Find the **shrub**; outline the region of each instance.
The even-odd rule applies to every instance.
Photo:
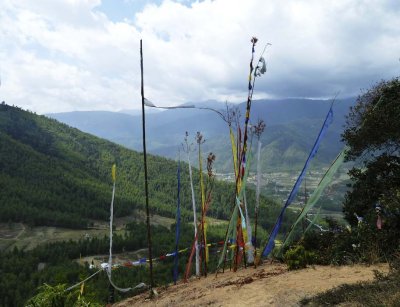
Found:
[[[301,242],[305,250],[314,252],[319,256],[316,263],[325,265],[332,264],[338,265],[358,263],[366,263],[370,264],[385,261],[389,261],[394,254],[396,250],[400,245],[400,238],[397,233],[393,234],[391,229],[387,229],[377,230],[375,225],[364,223],[351,228],[335,225],[332,221],[328,221],[329,231],[325,232],[315,231],[311,231],[307,232]]]
[[[300,245],[298,245],[293,248],[289,249],[284,255],[284,260],[287,265],[289,270],[292,270],[304,268],[308,265],[313,264],[315,263],[317,258],[315,253],[305,250],[304,246]]]

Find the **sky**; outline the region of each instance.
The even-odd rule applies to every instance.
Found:
[[[157,0],[153,1],[135,0],[0,0],[0,100],[41,114],[82,110],[102,110],[141,109],[140,82],[140,40],[143,39],[145,97],[160,106],[174,106],[184,103],[211,100],[241,102],[247,100],[247,86],[251,53],[251,37],[256,36],[258,40],[255,51],[255,61],[259,58],[266,44],[270,44],[263,53],[267,63],[267,73],[256,80],[253,99],[310,98],[331,98],[338,92],[340,98],[356,96],[382,79],[389,79],[400,75],[400,1],[396,0],[246,0],[202,0]]]

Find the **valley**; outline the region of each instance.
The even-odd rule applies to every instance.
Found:
[[[45,226],[31,227],[23,223],[0,223],[0,252],[12,251],[15,247],[21,250],[29,251],[41,244],[59,242],[72,240],[75,241],[86,239],[97,238],[101,239],[109,236],[109,221],[104,221],[94,220],[91,227],[84,229],[74,229],[58,227],[51,227]],[[144,211],[139,210],[128,216],[115,218],[113,224],[115,228],[113,232],[118,235],[123,235],[125,232],[125,228],[128,223],[139,223],[145,221],[146,216]],[[168,229],[176,222],[175,219],[170,218],[159,215],[151,215],[151,224],[154,226],[161,226]],[[210,226],[223,226],[227,225],[227,221],[212,218],[208,218],[208,222]]]
[[[97,265],[105,260],[109,246],[109,208],[111,197],[111,167],[114,162],[117,166],[115,209],[115,226],[113,250],[116,262],[122,263],[128,259],[135,260],[146,255],[146,229],[145,225],[142,154],[105,139],[91,135],[56,120],[4,104],[0,106],[0,162],[2,174],[0,181],[2,185],[0,215],[0,255],[3,259],[2,270],[11,276],[15,276],[21,270],[38,282],[15,285],[12,280],[7,281],[7,289],[16,289],[20,297],[32,296],[41,281],[59,284],[74,284],[80,274],[92,274],[88,265],[93,260]],[[160,257],[174,250],[174,239],[176,208],[176,183],[177,161],[157,155],[148,155],[151,221],[154,235],[154,257]],[[277,148],[282,156],[293,157],[289,164],[280,164],[279,159],[269,164],[267,157],[262,159],[264,164],[275,165],[263,170],[262,187],[262,196],[260,200],[257,241],[259,246],[265,241],[302,166],[300,162],[307,154],[306,146],[298,142],[285,144],[280,141],[264,139],[265,144],[273,143],[273,153]],[[234,184],[227,174],[231,160],[229,149],[224,142],[218,142],[218,134],[206,141],[203,154],[207,155],[210,148],[217,153],[216,180],[213,186],[213,200],[207,213],[208,227],[208,242],[215,244],[224,238],[233,202]],[[188,164],[181,163],[181,215],[182,225],[180,246],[188,249],[182,256],[182,266],[189,256],[187,252],[193,241],[193,217],[189,184]],[[148,281],[145,267],[140,267],[128,270],[121,267],[115,278],[121,286],[133,281]],[[303,186],[299,194],[285,215],[278,240],[288,231],[304,201]],[[308,196],[319,180],[328,164],[322,161],[327,157],[315,163],[306,180]],[[169,282],[172,260],[158,262],[155,268],[156,279],[161,283]],[[246,191],[249,211],[253,218],[255,202],[254,163],[249,178],[249,187]],[[91,290],[101,301],[108,283],[105,275],[94,282]],[[328,193],[323,203],[332,202],[334,210],[321,210],[321,217],[325,214],[340,216],[337,200]],[[199,173],[193,160],[193,177],[196,203],[200,205]],[[220,247],[216,246],[211,250],[210,271],[216,268]],[[177,138],[159,136],[158,140],[180,143]],[[14,295],[8,291],[4,301],[14,300]],[[262,155],[269,154],[271,148],[267,144]],[[334,180],[341,184],[344,178],[340,175]],[[279,133],[284,128],[277,128],[274,132]]]

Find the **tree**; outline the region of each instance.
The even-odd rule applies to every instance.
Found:
[[[347,117],[345,129],[342,135],[343,141],[348,145],[347,160],[359,162],[348,172],[352,180],[351,189],[346,195],[343,210],[348,223],[355,225],[357,221],[356,215],[364,217],[366,224],[376,228],[377,214],[377,206],[382,208],[381,212],[384,223],[384,230],[400,234],[400,228],[400,106],[400,79],[399,77],[386,81],[381,81],[358,97],[355,106],[351,108]]]

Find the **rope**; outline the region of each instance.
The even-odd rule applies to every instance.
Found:
[[[310,222],[310,224],[316,227],[322,232],[327,232],[330,230],[325,229],[324,230],[322,226],[317,224],[313,221],[308,218],[305,219],[309,222]]]
[[[136,289],[140,289],[143,288],[148,287],[144,282],[140,283],[134,287],[125,288],[121,288],[115,285],[112,280],[111,277],[111,272],[110,274],[108,270],[106,270],[109,281],[112,286],[118,291],[125,293],[132,290]]]
[[[69,291],[79,286],[83,283],[87,281],[96,275],[103,270],[101,269],[99,270],[82,281],[66,289],[65,291]]]

